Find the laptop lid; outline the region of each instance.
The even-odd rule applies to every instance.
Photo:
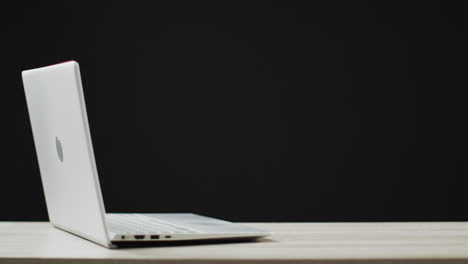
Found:
[[[49,218],[52,224],[57,227],[108,247],[112,247],[107,234],[107,229],[105,221],[105,212],[95,161],[88,123],[78,62],[73,61],[67,62],[41,68],[23,71],[22,76],[34,140],[47,207]]]

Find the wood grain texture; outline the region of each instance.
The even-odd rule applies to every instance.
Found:
[[[354,263],[468,263],[468,222],[388,223],[253,223],[248,225],[273,232],[273,236],[253,242],[245,242],[159,246],[132,248],[108,249],[52,227],[48,222],[0,222],[0,263],[259,263]]]

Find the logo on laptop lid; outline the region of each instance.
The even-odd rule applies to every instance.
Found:
[[[56,147],[58,156],[61,162],[63,162],[63,152],[61,143],[59,139],[58,138],[57,136],[56,138]]]

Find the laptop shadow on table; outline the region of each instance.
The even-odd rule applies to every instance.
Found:
[[[167,247],[188,246],[214,245],[225,244],[253,243],[260,243],[279,242],[268,238],[253,239],[251,238],[230,238],[228,239],[210,239],[198,240],[176,241],[165,241],[133,242],[112,242],[120,248],[136,248],[159,247]]]

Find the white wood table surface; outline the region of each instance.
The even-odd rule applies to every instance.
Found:
[[[158,246],[130,248],[108,249],[73,235],[54,228],[47,222],[0,222],[0,263],[149,263],[307,263],[468,263],[468,222],[356,223],[249,223],[248,225],[271,231],[273,235],[255,242],[246,242]]]

